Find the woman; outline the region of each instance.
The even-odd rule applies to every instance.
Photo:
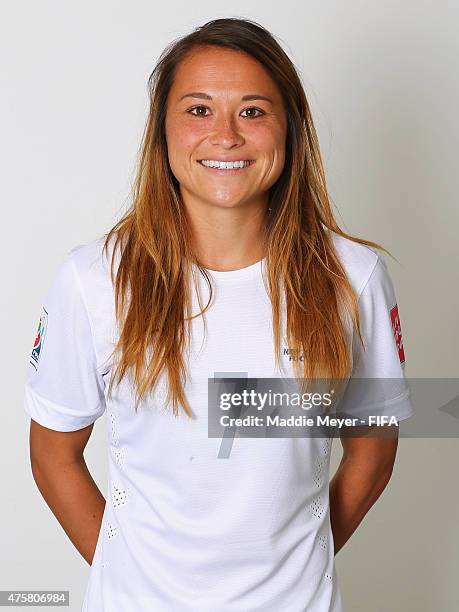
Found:
[[[342,606],[333,559],[388,483],[395,458],[397,438],[343,437],[344,459],[329,483],[330,438],[316,437],[233,438],[232,442],[208,436],[208,382],[215,377],[393,377],[404,381],[404,360],[393,287],[378,244],[344,234],[333,218],[310,110],[296,70],[274,37],[257,23],[242,19],[217,19],[168,45],[150,78],[151,102],[131,209],[106,236],[70,250],[48,291],[28,373],[24,406],[31,419],[31,463],[37,486],[69,537],[91,567],[83,608],[89,612],[160,611],[341,611]],[[82,454],[95,421],[106,411],[108,427],[109,479],[107,504],[87,468]],[[403,420],[413,412],[404,382],[403,391],[389,401],[391,414]]]

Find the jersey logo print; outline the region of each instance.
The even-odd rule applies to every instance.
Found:
[[[48,314],[45,308],[43,306],[43,311],[38,324],[38,327],[32,351],[30,358],[30,364],[33,365],[36,370],[38,369],[38,364],[44,341],[47,327]]]
[[[297,353],[299,352],[294,349],[285,346],[283,346],[283,356],[288,356],[290,362],[291,361],[296,361],[299,359],[300,363],[304,361],[304,356],[303,352]]]
[[[391,322],[395,340],[399,355],[400,363],[405,363],[405,357],[402,337],[401,324],[398,312],[398,307],[396,303],[395,306],[390,310]]]

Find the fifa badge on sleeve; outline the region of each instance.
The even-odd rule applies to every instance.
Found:
[[[39,320],[38,327],[32,351],[30,358],[30,364],[34,366],[36,370],[38,366],[40,356],[45,338],[48,318],[48,314],[45,308],[43,306],[43,310]]]
[[[400,319],[398,312],[398,307],[396,303],[395,305],[390,311],[391,323],[400,361],[402,365],[405,361],[405,357],[402,336],[401,324]]]

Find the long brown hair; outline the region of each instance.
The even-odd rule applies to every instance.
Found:
[[[269,191],[270,212],[266,219],[266,265],[269,294],[271,301],[276,365],[280,363],[281,345],[281,304],[284,291],[286,312],[285,331],[289,350],[304,357],[293,362],[296,375],[306,378],[327,377],[337,379],[349,377],[351,366],[345,316],[354,325],[362,342],[357,298],[344,270],[327,229],[361,244],[387,251],[377,243],[349,235],[339,228],[334,218],[329,199],[319,145],[310,110],[297,70],[272,34],[250,19],[224,18],[210,21],[169,44],[161,55],[149,79],[150,109],[142,140],[131,207],[107,235],[103,248],[107,253],[110,240],[115,237],[111,266],[111,277],[115,290],[115,309],[120,332],[114,352],[120,356],[109,385],[109,395],[116,378],[119,383],[126,373],[133,374],[137,402],[153,389],[161,373],[167,371],[168,385],[167,400],[172,403],[174,416],[180,404],[189,416],[194,416],[183,390],[187,375],[183,352],[188,345],[191,319],[189,285],[190,264],[194,263],[207,280],[212,295],[211,282],[194,253],[191,233],[181,200],[178,183],[169,166],[165,133],[166,104],[177,66],[189,53],[199,47],[213,45],[244,52],[260,62],[275,82],[283,96],[288,120],[285,164],[282,174]],[[120,250],[119,267],[114,275],[115,252],[118,246]],[[210,302],[206,306],[197,316],[205,312]]]

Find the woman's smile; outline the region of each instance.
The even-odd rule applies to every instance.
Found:
[[[197,163],[206,170],[217,176],[235,176],[242,173],[255,164],[255,160],[241,160],[233,162],[219,162],[216,160],[197,160]]]

